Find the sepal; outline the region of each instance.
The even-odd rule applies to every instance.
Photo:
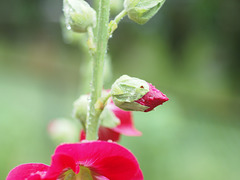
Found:
[[[165,0],[125,0],[124,3],[124,7],[128,14],[129,19],[133,20],[134,21],[139,24],[144,24],[155,15],[162,6],[164,4]]]

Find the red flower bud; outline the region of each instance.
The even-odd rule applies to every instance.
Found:
[[[143,97],[136,101],[134,101],[144,106],[150,107],[143,112],[146,112],[150,111],[152,110],[159,105],[160,105],[169,100],[165,94],[164,94],[159,90],[155,88],[156,87],[149,83],[148,82],[149,86],[149,92],[146,93]]]

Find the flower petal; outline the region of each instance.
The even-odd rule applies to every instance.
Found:
[[[112,102],[111,103],[107,105],[107,108],[111,109],[117,118],[119,118],[119,119],[121,123],[117,127],[113,128],[113,131],[129,136],[139,136],[143,134],[135,128],[132,116],[132,112],[128,111],[125,111],[119,108]]]
[[[148,82],[149,86],[149,92],[144,95],[143,97],[136,101],[138,103],[144,106],[150,107],[143,112],[146,112],[150,111],[152,110],[159,105],[160,105],[169,100],[166,95],[161,92],[160,90],[156,89],[156,87],[149,83]]]
[[[44,164],[38,163],[31,163],[27,164],[23,164],[16,167],[10,171],[8,175],[6,180],[41,180],[45,175],[49,167],[49,166]]]
[[[120,138],[120,134],[116,132],[109,128],[107,128],[100,126],[98,133],[98,139],[104,141],[112,140],[113,141],[118,141]],[[86,138],[86,133],[82,130],[80,134],[80,140],[85,140]]]
[[[131,152],[125,148],[117,144],[103,141],[94,141],[90,142],[82,143],[69,144],[65,144],[58,146],[55,152],[55,155],[62,154],[68,155],[74,159],[76,164],[78,164],[87,167],[91,170],[96,173],[112,180],[120,180],[124,179],[129,180],[136,180],[136,175],[139,174],[140,169],[137,160]],[[139,176],[139,180],[143,179],[143,177]]]
[[[77,174],[79,172],[79,168],[80,168],[78,164],[76,164],[75,159],[72,157],[66,154],[54,154],[52,157],[52,161],[48,171],[45,177],[45,179],[57,179],[61,174],[70,169],[71,169]]]

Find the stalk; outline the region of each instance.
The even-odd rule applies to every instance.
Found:
[[[101,95],[102,90],[103,86],[103,74],[104,58],[107,50],[108,36],[108,27],[110,8],[110,0],[99,0],[99,5],[97,26],[96,28],[95,35],[96,51],[92,54],[93,60],[93,71],[91,85],[91,90],[90,99],[87,118],[86,137],[87,140],[97,140],[98,136],[98,130],[100,122],[99,123],[99,118],[100,114],[104,107],[104,106],[99,105],[97,102]]]

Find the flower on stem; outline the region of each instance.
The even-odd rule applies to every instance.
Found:
[[[99,129],[98,134],[99,141],[100,140],[106,141],[108,140],[117,141],[120,139],[120,135],[122,134],[128,136],[141,136],[139,135],[143,134],[134,127],[134,123],[132,115],[132,112],[128,111],[125,111],[119,108],[114,104],[112,100],[106,105],[106,106],[104,110],[106,112],[112,112],[112,113],[114,117],[110,118],[116,118],[120,121],[119,122],[117,126],[110,127],[106,124],[110,122],[108,121],[107,123],[103,122],[107,119],[106,115],[104,119],[104,117],[100,116],[102,123],[102,124]],[[80,136],[80,140],[84,140],[86,137],[84,130],[83,129]],[[104,111],[103,114],[104,116]]]
[[[147,112],[153,110],[156,106],[160,105],[169,100],[161,91],[157,89],[151,84],[143,80],[125,75],[124,75],[115,81],[116,82],[112,85],[111,92],[112,98],[115,105],[124,110],[129,111],[142,111]]]
[[[62,180],[66,179],[71,180],[77,179],[90,180],[143,180],[143,176],[137,160],[131,152],[125,148],[115,143],[108,142],[102,141],[93,141],[91,142],[80,143],[70,144],[63,144],[57,147],[53,156],[52,157],[52,161],[50,166],[43,164],[38,163],[24,164],[18,166],[11,170],[7,177],[7,180]]]

